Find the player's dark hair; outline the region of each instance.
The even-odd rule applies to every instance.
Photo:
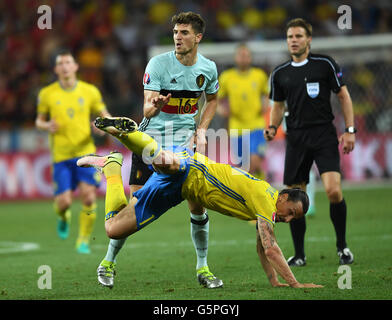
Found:
[[[288,30],[288,29],[292,27],[301,27],[305,30],[308,37],[311,37],[312,35],[312,25],[303,19],[301,18],[296,18],[289,21],[286,26],[286,34]]]
[[[293,188],[291,189],[284,189],[279,192],[279,195],[286,194],[288,194],[288,201],[297,202],[301,202],[303,210],[304,216],[307,212],[309,207],[309,198],[306,192],[301,189],[297,188]]]
[[[54,67],[56,66],[58,57],[67,56],[71,56],[76,62],[75,57],[71,50],[67,48],[60,48],[56,50],[50,58],[50,64]]]
[[[59,56],[66,56],[70,55],[70,56],[74,57],[73,52],[72,54],[71,50],[67,49],[59,49],[56,53],[56,59]]]
[[[190,24],[195,32],[196,34],[200,33],[204,34],[205,30],[205,22],[201,16],[202,15],[198,14],[188,11],[190,12],[182,12],[172,17],[172,24],[173,28],[176,24]]]

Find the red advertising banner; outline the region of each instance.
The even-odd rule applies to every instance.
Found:
[[[51,158],[49,152],[46,151],[40,152],[27,152],[5,153],[0,154],[0,201],[11,200],[45,198],[53,196],[53,192],[51,174]],[[369,134],[365,136],[357,139],[354,151],[348,155],[341,154],[341,166],[344,179],[351,181],[363,181],[370,178],[388,178],[392,177],[392,134]],[[273,184],[282,184],[283,179],[284,157],[285,148],[284,140],[278,140],[268,143],[265,165],[269,182]],[[124,186],[127,195],[129,192],[129,177],[131,162],[131,153],[127,150],[122,150],[124,157],[124,163],[122,171]],[[220,148],[216,147],[217,155],[224,154],[220,156],[209,155],[211,158],[223,162],[227,162],[227,151],[220,152]],[[103,178],[99,190],[99,194],[105,195],[106,182]],[[99,149],[97,154],[106,154],[111,150]]]
[[[0,201],[7,200],[32,199],[53,197],[52,172],[52,165],[50,153],[47,151],[34,153],[28,152],[4,153],[0,154]],[[124,163],[122,169],[123,181],[126,194],[129,194],[129,177],[131,162],[131,152],[122,150],[124,158]],[[99,194],[104,195],[106,187],[106,180],[103,178],[98,191]],[[97,154],[107,154],[111,150],[99,149]]]

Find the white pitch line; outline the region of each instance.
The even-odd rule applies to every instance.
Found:
[[[23,252],[28,251],[37,250],[41,247],[38,243],[28,242],[21,242],[5,241],[1,241],[0,244],[0,254],[12,253],[19,252]]]

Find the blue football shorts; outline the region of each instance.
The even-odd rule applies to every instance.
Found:
[[[183,184],[189,172],[189,162],[185,159],[181,159],[180,171],[175,174],[165,174],[154,172],[142,188],[132,194],[138,199],[138,200],[135,206],[135,211],[138,230],[159,218],[163,214],[171,208],[179,204],[184,200],[181,193]],[[183,150],[187,150],[190,155],[194,154],[189,149],[180,147],[175,151]]]
[[[248,160],[252,154],[256,154],[262,157],[266,156],[265,155],[266,149],[266,143],[262,129],[256,129],[258,130],[253,130],[248,134],[241,135],[237,137],[231,137],[230,139],[231,149],[230,147],[231,153],[232,161],[238,165]]]
[[[101,179],[101,175],[95,168],[91,167],[90,168],[78,167],[76,163],[79,158],[74,158],[59,162],[53,164],[53,171],[54,193],[55,196],[60,194],[68,190],[75,190],[80,182],[84,182],[91,185],[98,187],[100,183]]]

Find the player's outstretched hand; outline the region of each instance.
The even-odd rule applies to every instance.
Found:
[[[168,103],[171,97],[171,93],[169,93],[169,94],[165,96],[160,94],[160,95],[152,99],[151,102],[153,106],[160,110],[165,105]]]
[[[297,288],[323,288],[323,286],[322,285],[318,285],[313,283],[297,283],[293,285],[290,287]]]
[[[272,285],[274,287],[288,287],[290,286],[286,283],[282,283],[278,282]]]

